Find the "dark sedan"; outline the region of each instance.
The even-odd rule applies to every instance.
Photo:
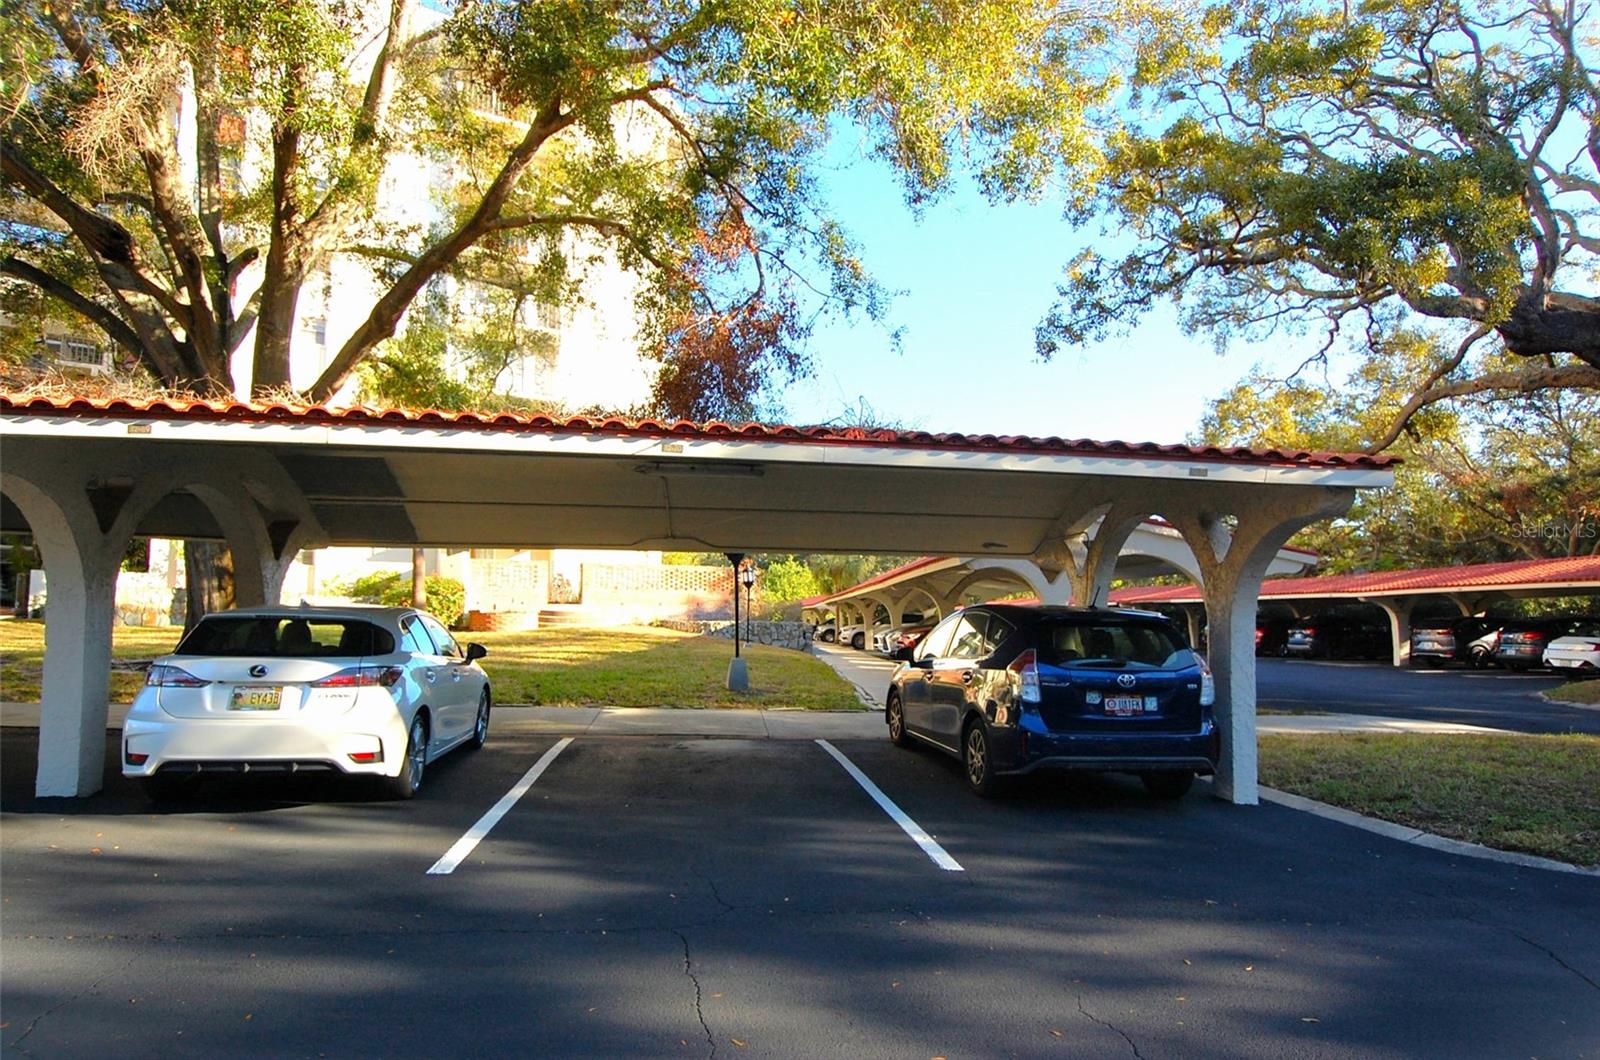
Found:
[[[1297,624],[1289,631],[1284,650],[1287,656],[1312,658],[1381,659],[1390,654],[1389,631],[1381,622],[1339,617],[1320,617]]]
[[[1137,773],[1154,795],[1176,799],[1188,791],[1196,774],[1213,774],[1220,746],[1212,717],[1214,686],[1208,668],[1169,619],[1147,612],[990,604],[967,608],[948,617],[931,631],[893,674],[885,708],[891,740],[900,747],[922,742],[962,759],[969,787],[982,796],[996,793],[1009,778],[1044,768]]]

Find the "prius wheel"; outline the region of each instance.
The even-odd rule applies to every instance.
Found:
[[[968,784],[972,791],[982,797],[992,797],[1000,793],[1002,786],[1001,778],[995,774],[986,732],[982,723],[976,721],[968,726],[963,742],[963,763]]]
[[[857,650],[863,650],[865,647],[865,635],[862,633],[855,633],[851,639],[851,646]]]
[[[490,719],[490,691],[485,687],[480,696],[476,719],[472,736],[468,742],[467,747],[472,750],[479,750],[485,745],[488,736]]]
[[[891,692],[888,698],[886,706],[887,721],[891,742],[898,747],[909,747],[913,741],[906,730],[901,698],[898,693]]]
[[[396,777],[386,778],[389,794],[395,799],[409,799],[415,796],[421,786],[426,763],[428,736],[426,720],[420,712],[413,720],[401,772]]]
[[[1154,772],[1142,774],[1141,779],[1148,792],[1157,798],[1174,800],[1181,798],[1191,789],[1195,778],[1192,772]]]

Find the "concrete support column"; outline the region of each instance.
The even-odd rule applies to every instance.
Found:
[[[1013,574],[1027,586],[1038,598],[1042,604],[1064,606],[1072,601],[1073,583],[1069,572],[1063,570],[1053,577],[1044,570],[1039,563],[1031,559],[989,557],[973,559],[969,564],[974,571],[993,570],[1004,570]]]
[[[116,578],[131,521],[129,509],[143,510],[153,498],[141,495],[133,507],[134,488],[99,486],[79,468],[34,468],[27,479],[9,469],[0,475],[0,486],[25,515],[45,566],[48,588],[38,756],[35,792],[40,797],[89,795],[101,789],[106,745],[112,632]]]
[[[1409,665],[1411,653],[1411,619],[1418,601],[1410,596],[1366,600],[1380,607],[1388,617],[1391,635],[1392,665],[1396,667]]]
[[[1119,501],[1109,505],[1096,525],[1068,541],[1067,558],[1070,562],[1062,567],[1062,572],[1069,576],[1072,602],[1079,606],[1105,606],[1118,558],[1129,537],[1151,514],[1147,508],[1135,501]]]
[[[209,483],[196,483],[188,487],[206,506],[222,530],[233,559],[236,604],[244,608],[281,603],[284,578],[292,561],[309,535],[307,524],[293,516],[273,514],[263,510],[243,485],[221,486]]]
[[[1255,625],[1260,585],[1267,569],[1286,540],[1304,526],[1347,510],[1355,494],[1349,488],[1290,489],[1275,497],[1254,496],[1248,504],[1234,504],[1236,524],[1230,533],[1223,508],[1229,497],[1221,490],[1192,496],[1186,504],[1174,503],[1165,515],[1180,529],[1196,556],[1202,572],[1209,638],[1207,656],[1216,683],[1216,717],[1221,743],[1215,788],[1217,797],[1245,806],[1259,802],[1257,761]]]

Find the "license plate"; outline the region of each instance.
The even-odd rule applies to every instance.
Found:
[[[1124,697],[1110,696],[1104,699],[1104,710],[1106,714],[1117,716],[1129,716],[1135,714],[1142,713],[1144,704],[1143,697],[1135,696]]]
[[[282,690],[281,686],[235,686],[232,691],[229,709],[244,711],[258,711],[279,710]]]

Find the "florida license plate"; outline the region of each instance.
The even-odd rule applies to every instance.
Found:
[[[279,710],[282,690],[281,686],[235,686],[232,691],[229,709],[243,711],[260,711]]]
[[[1104,701],[1104,710],[1106,714],[1116,716],[1129,716],[1140,713],[1143,709],[1143,698],[1138,696],[1109,696]]]

